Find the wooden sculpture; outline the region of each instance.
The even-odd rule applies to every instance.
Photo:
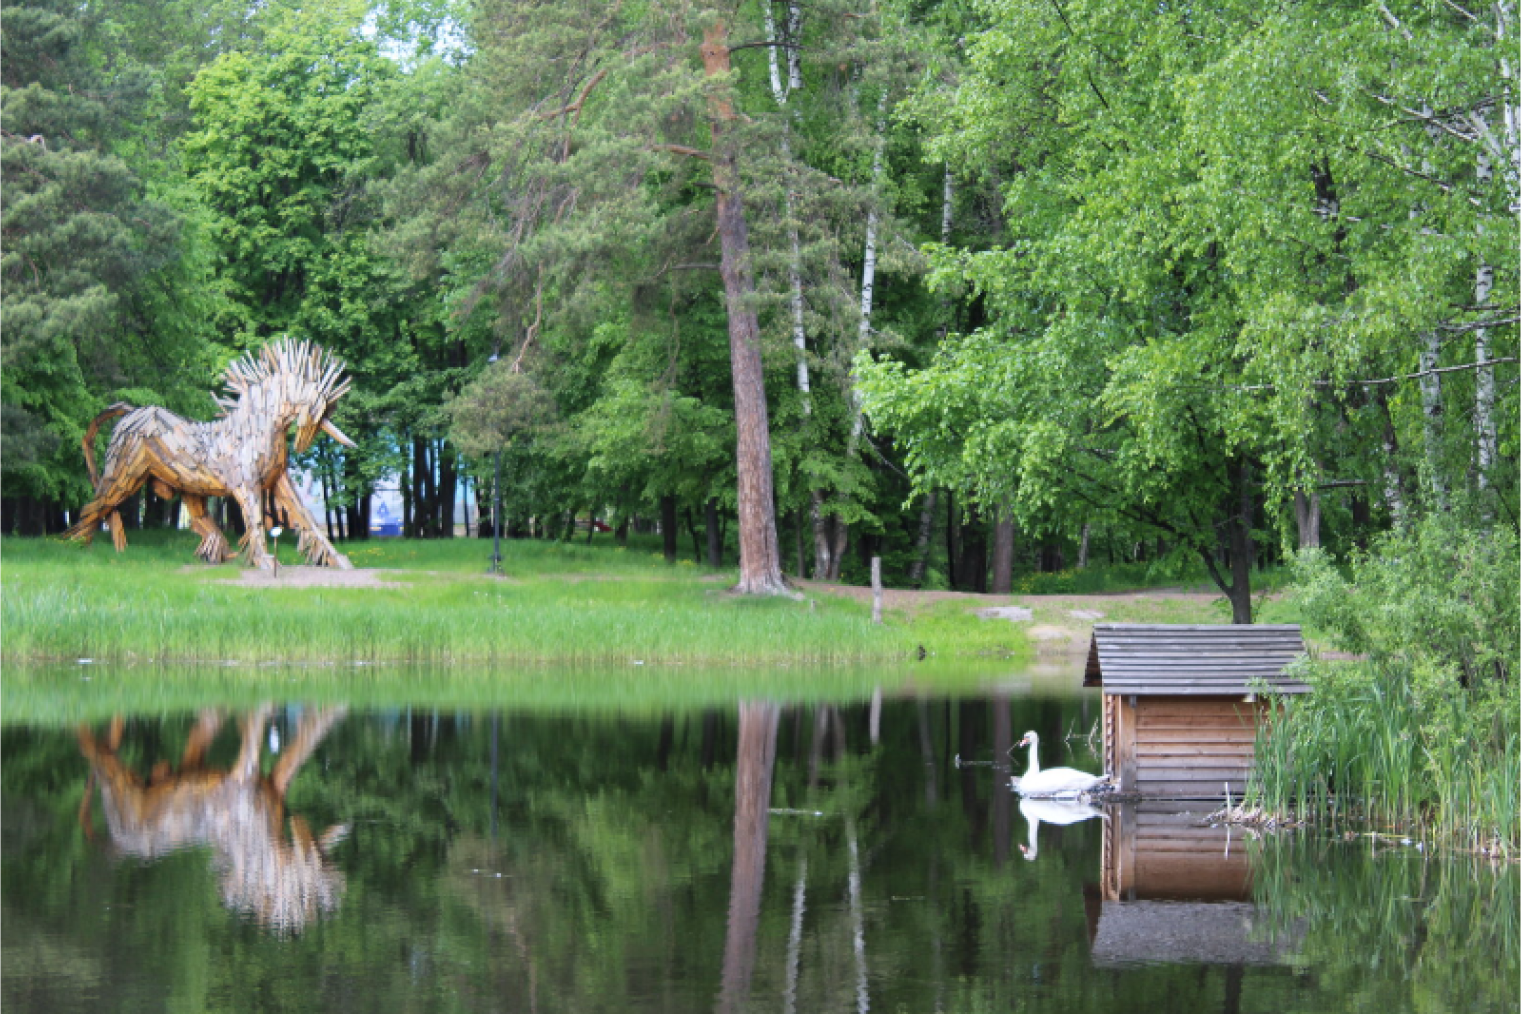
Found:
[[[83,449],[96,495],[65,536],[90,543],[103,520],[109,524],[117,552],[126,549],[125,529],[117,508],[150,481],[155,494],[167,499],[178,493],[186,506],[192,527],[202,538],[196,554],[209,563],[219,563],[235,555],[205,508],[207,496],[235,498],[246,524],[241,544],[248,562],[262,569],[272,569],[275,561],[265,545],[265,496],[272,495],[275,516],[299,531],[298,550],[309,563],[351,570],[352,565],[323,534],[289,477],[287,433],[295,425],[295,451],[304,452],[321,430],[347,448],[356,446],[327,417],[349,386],[342,362],[310,342],[280,339],[233,362],[224,373],[230,397],[217,397],[222,416],[210,422],[190,421],[159,407],[135,408],[125,403],[114,404],[94,419],[83,436]],[[107,449],[104,472],[96,474],[93,443],[102,422],[121,416]]]
[[[292,781],[345,711],[340,707],[304,709],[293,736],[266,776],[260,769],[264,733],[273,709],[267,704],[241,718],[241,744],[235,763],[228,769],[206,767],[205,758],[224,722],[217,710],[203,710],[189,736],[178,770],[160,760],[146,779],[119,757],[125,722],[118,715],[103,738],[86,725],[78,727],[80,749],[90,768],[79,812],[80,825],[93,840],[92,798],[97,785],[113,852],[123,856],[154,859],[195,846],[210,847],[224,905],[281,934],[298,934],[317,917],[336,911],[346,882],[328,856],[350,829],[343,823],[316,835],[303,817],[286,814],[285,797]]]

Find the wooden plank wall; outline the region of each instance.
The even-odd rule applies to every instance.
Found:
[[[1243,795],[1252,765],[1257,726],[1266,706],[1260,702],[1247,702],[1241,699],[1205,700],[1141,696],[1133,708],[1127,704],[1119,710],[1133,713],[1130,730],[1120,729],[1118,760],[1124,765],[1128,751],[1134,788],[1125,789],[1126,775],[1121,771],[1121,790],[1137,792],[1144,796],[1186,799],[1223,799],[1227,789],[1237,800]]]

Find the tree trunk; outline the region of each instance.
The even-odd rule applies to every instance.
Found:
[[[429,442],[421,437],[414,437],[414,521],[413,526],[415,537],[427,538],[432,536],[431,526],[433,502],[436,496]]]
[[[1226,516],[1222,525],[1217,526],[1222,549],[1228,557],[1230,580],[1223,575],[1217,553],[1210,546],[1198,546],[1197,550],[1215,584],[1231,603],[1234,624],[1252,624],[1250,570],[1253,548],[1251,532],[1255,502],[1252,480],[1252,465],[1248,460],[1236,458],[1227,462],[1227,474],[1232,487],[1225,505]]]
[[[458,478],[457,455],[453,447],[445,440],[440,440],[438,446],[439,477],[438,514],[439,521],[438,536],[445,538],[454,538],[456,502],[458,498]]]
[[[718,501],[716,497],[708,497],[705,506],[705,526],[707,557],[707,566],[716,569],[722,567],[722,542],[719,528]]]
[[[1014,525],[1011,510],[1005,505],[999,508],[996,517],[992,570],[993,570],[991,591],[995,594],[1009,594],[1012,589],[1012,576],[1014,549]]]
[[[733,142],[727,136],[736,114],[726,93],[715,91],[710,101],[713,148],[712,162],[721,248],[721,274],[724,284],[728,319],[737,437],[738,509],[740,557],[740,578],[735,590],[744,594],[786,594],[788,590],[782,578],[776,527],[768,414],[745,215]],[[726,21],[719,19],[706,29],[701,50],[705,71],[708,77],[728,77],[730,66]]]
[[[1403,528],[1405,517],[1405,498],[1397,461],[1398,445],[1385,392],[1380,388],[1374,396],[1381,412],[1383,427],[1381,438],[1383,455],[1382,459],[1385,504],[1389,510],[1395,528]]]
[[[700,563],[703,558],[703,550],[695,522],[695,514],[689,505],[684,511],[684,516],[693,547],[693,563]]]
[[[1428,477],[1434,505],[1444,512],[1448,506],[1448,490],[1444,472],[1442,449],[1442,420],[1443,408],[1440,375],[1430,372],[1437,367],[1441,346],[1441,336],[1433,330],[1424,335],[1419,369],[1425,374],[1420,379],[1420,385],[1423,419],[1423,437]]]
[[[866,218],[857,345],[858,350],[870,347],[872,329],[871,324],[874,299],[880,215],[879,207],[886,131],[885,116],[887,95],[885,89],[879,99],[876,143],[872,168],[871,197]],[[849,399],[852,411],[852,426],[847,448],[847,457],[853,456],[856,452],[863,429],[863,414],[853,368],[848,375]]]
[[[832,516],[826,514],[823,509],[823,490],[814,489],[810,495],[810,518],[814,549],[814,561],[813,576],[815,580],[826,581],[830,579],[830,575],[833,570],[833,554],[834,540],[832,530]]]
[[[843,561],[849,542],[849,525],[837,515],[830,517],[830,532],[833,541],[830,551],[830,570],[828,576],[829,581],[837,583],[840,579]]]
[[[929,550],[929,545],[933,529],[936,503],[936,492],[932,489],[926,494],[920,514],[913,562],[910,567],[909,584],[916,589],[922,586],[926,569]]]
[[[403,467],[399,470],[398,483],[400,496],[402,504],[401,519],[401,534],[406,537],[413,537],[415,531],[413,505],[415,501],[414,490],[415,486],[414,475],[416,470],[404,461]]]
[[[768,832],[769,811],[780,709],[773,703],[744,702],[739,705],[733,854],[730,897],[721,986],[717,1007],[720,1012],[733,1012],[745,1008],[755,964]]]
[[[620,520],[614,531],[615,544],[620,547],[626,547],[628,543],[629,525],[629,516],[623,515]]]
[[[662,543],[664,560],[668,564],[676,564],[677,554],[677,509],[674,495],[667,494],[660,498]]]
[[[1086,568],[1089,560],[1090,540],[1090,523],[1086,522],[1082,525],[1076,568],[1081,570]]]
[[[1319,490],[1311,486],[1307,497],[1304,485],[1295,491],[1294,509],[1298,536],[1298,546],[1301,550],[1320,547],[1320,526],[1321,510]]]
[[[988,563],[986,527],[977,508],[966,509],[965,518],[960,530],[961,558],[957,570],[964,589],[980,593],[986,592]]]
[[[807,354],[801,248],[791,187],[784,187],[783,191],[789,250],[788,276],[793,343],[796,349],[796,381],[805,417],[811,414],[811,389]],[[800,13],[794,7],[786,24],[787,40],[788,73],[784,82],[779,63],[777,45],[767,47],[771,87],[774,99],[779,109],[785,109],[791,92],[801,86],[799,55],[796,48],[796,33],[800,31]],[[790,165],[793,158],[790,141],[790,122],[783,124],[781,143],[784,165]],[[771,4],[763,5],[766,40],[771,43],[777,42]]]
[[[1475,372],[1474,426],[1476,441],[1477,488],[1484,491],[1489,485],[1489,474],[1494,464],[1496,449],[1496,432],[1493,417],[1494,393],[1494,380],[1492,368],[1480,367]],[[1479,315],[1486,312],[1494,280],[1494,268],[1480,261],[1475,273],[1474,300]],[[1487,363],[1490,358],[1490,338],[1487,328],[1477,328],[1474,333],[1475,352],[1474,359],[1475,363]],[[1476,180],[1480,188],[1487,188],[1493,177],[1492,163],[1487,154],[1481,151],[1478,157]],[[1483,234],[1484,226],[1481,222],[1475,227],[1478,233]],[[1507,113],[1514,113],[1507,102]]]
[[[474,487],[476,514],[477,518],[476,533],[477,538],[491,538],[493,521],[491,516],[492,506],[488,485],[477,482]]]
[[[953,589],[962,586],[961,555],[962,531],[959,508],[954,493],[947,491],[947,530],[946,534],[947,550],[947,567],[949,584]]]
[[[1251,624],[1252,619],[1250,573],[1253,547],[1251,532],[1255,504],[1251,481],[1252,471],[1250,463],[1243,460],[1235,467],[1239,509],[1229,524],[1231,584],[1227,591],[1232,607],[1232,624]]]

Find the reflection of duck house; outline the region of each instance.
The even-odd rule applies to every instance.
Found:
[[[1101,882],[1089,912],[1092,961],[1103,967],[1138,962],[1182,962],[1236,966],[1282,965],[1297,943],[1295,931],[1275,939],[1266,934],[1266,916],[1252,902],[1252,876],[1247,844],[1238,830],[1204,825],[1197,814],[1175,812],[1176,807],[1156,800],[1116,806],[1104,830]]]
[[[1084,685],[1103,688],[1104,766],[1123,793],[1155,798],[1220,800],[1227,791],[1239,799],[1250,773],[1257,730],[1267,719],[1271,705],[1258,692],[1304,693],[1309,686],[1284,674],[1286,667],[1305,650],[1298,625],[1213,625],[1098,624],[1094,627]]]

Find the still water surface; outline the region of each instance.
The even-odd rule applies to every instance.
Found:
[[[357,706],[337,702],[242,703],[113,717],[85,708],[78,724],[8,705],[1,737],[3,1006],[8,1011],[1208,1011],[1514,1011],[1518,976],[1518,870],[1423,858],[1413,847],[1303,833],[1260,839],[1199,823],[1201,807],[1081,809],[1024,805],[1007,789],[1009,748],[1027,728],[1041,733],[1045,763],[1098,769],[1085,737],[1098,713],[1098,699],[1037,678],[1002,679],[965,694],[918,693],[891,678],[879,701],[831,693],[822,673],[819,693],[800,705],[745,694],[722,704],[627,709]]]

